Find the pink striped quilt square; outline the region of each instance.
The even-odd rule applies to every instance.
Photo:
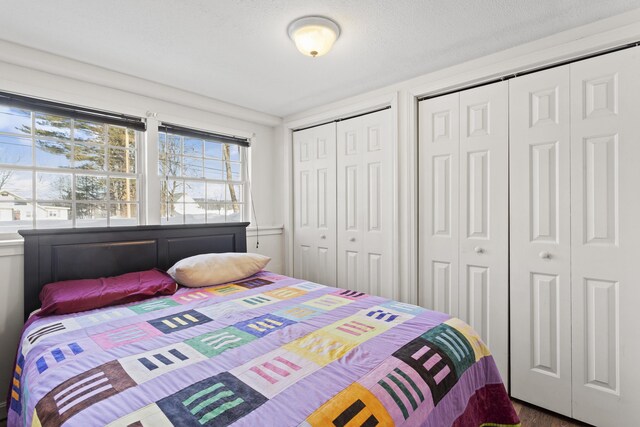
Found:
[[[91,336],[91,337],[101,348],[105,350],[129,344],[146,340],[162,334],[163,333],[146,322],[142,322],[112,330]]]

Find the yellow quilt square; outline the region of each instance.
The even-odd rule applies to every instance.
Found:
[[[289,287],[284,287],[286,288],[281,288],[264,292],[265,295],[268,295],[282,300],[295,298],[306,294],[307,292],[303,290]]]
[[[356,342],[345,340],[338,337],[326,333],[323,328],[291,342],[282,347],[307,359],[312,361],[320,366],[324,366],[341,357],[358,344]]]
[[[368,390],[358,383],[354,383],[325,403],[306,419],[307,423],[311,426],[324,426],[333,425],[352,426],[371,425],[390,426],[395,424],[389,414],[380,401]]]
[[[247,289],[238,285],[234,284],[230,284],[228,285],[218,286],[205,289],[207,293],[208,292],[218,296],[223,296],[231,294],[242,291],[246,291]]]

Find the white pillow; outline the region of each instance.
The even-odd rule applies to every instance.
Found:
[[[251,253],[211,253],[198,255],[183,259],[175,264],[166,272],[172,277],[181,285],[188,287],[200,287],[216,285],[246,278],[258,272],[264,268],[272,258],[263,255]]]

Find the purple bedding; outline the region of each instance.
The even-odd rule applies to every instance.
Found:
[[[53,316],[35,320],[24,329],[10,392],[8,425],[75,426],[205,426],[305,426],[328,425],[343,426],[408,425],[441,426],[519,425],[518,420],[488,349],[469,326],[448,315],[358,292],[327,287],[265,272],[237,283],[201,289],[181,289],[175,295],[69,315]]]

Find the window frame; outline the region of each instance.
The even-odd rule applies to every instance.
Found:
[[[25,134],[0,131],[0,136],[10,138],[29,140],[31,144],[31,165],[0,163],[0,169],[31,173],[31,197],[24,202],[30,206],[30,215],[24,215],[32,222],[30,227],[16,226],[16,230],[0,232],[0,239],[14,237],[19,229],[78,228],[92,227],[94,225],[77,223],[83,220],[78,218],[77,205],[101,205],[105,207],[105,224],[94,226],[120,227],[132,224],[112,224],[111,206],[121,204],[136,206],[136,214],[130,219],[135,219],[136,225],[142,225],[143,221],[144,199],[142,189],[144,185],[142,150],[145,132],[123,125],[104,121],[99,117],[92,118],[76,117],[62,113],[43,111],[23,105],[16,106],[3,103],[0,98],[0,106],[29,112],[31,133]],[[38,196],[38,177],[39,173],[70,175],[70,185],[71,195],[70,199],[43,199]],[[37,164],[38,141],[43,140],[70,145],[69,167],[41,166]],[[77,200],[77,176],[90,176],[105,177],[105,197],[101,200]],[[63,139],[53,136],[37,135],[37,125],[38,115],[51,115],[69,120],[69,138]],[[38,227],[38,221],[55,218],[48,214],[44,217],[38,217],[37,209],[48,204],[70,204],[68,223],[58,227],[52,226]],[[82,147],[99,148],[104,159],[105,168],[101,170],[84,169],[76,167],[76,150],[78,146]],[[113,201],[110,196],[112,178],[130,178],[136,181],[136,199],[131,201]],[[108,167],[110,151],[114,149],[126,153],[131,150],[135,155],[134,172],[111,171]],[[94,143],[75,139],[77,122],[91,122],[102,126],[102,143]],[[126,134],[130,131],[134,132],[135,149],[120,147],[109,143],[109,128],[123,128]]]
[[[155,135],[155,156],[151,155],[147,156],[148,165],[147,171],[155,169],[155,174],[148,175],[146,179],[153,179],[158,182],[150,184],[147,188],[157,188],[159,193],[159,199],[153,204],[159,208],[157,213],[159,225],[168,225],[175,224],[164,219],[162,214],[163,206],[162,183],[166,181],[181,181],[184,185],[188,182],[195,182],[202,183],[204,187],[204,202],[205,207],[210,204],[208,197],[208,184],[237,185],[241,187],[242,197],[237,203],[241,206],[241,215],[239,220],[228,221],[225,213],[225,221],[208,221],[208,209],[204,208],[204,220],[197,222],[186,222],[186,215],[182,215],[182,220],[179,224],[185,224],[198,223],[202,224],[244,222],[249,220],[251,203],[250,188],[251,188],[250,163],[251,147],[248,141],[247,145],[237,144],[224,140],[218,141],[214,135],[210,138],[203,136],[189,136],[174,134],[165,130],[160,130],[164,127],[158,122]],[[224,162],[224,160],[206,156],[206,141],[222,144],[237,145],[239,152],[239,160],[232,162],[240,164],[240,180],[232,180],[209,178],[204,177],[205,161],[210,160]],[[166,139],[170,135],[180,138],[180,175],[161,175],[161,137],[163,133]],[[201,177],[184,176],[184,158],[197,159],[202,162],[203,173]],[[184,142],[188,138],[202,140],[202,152],[200,156],[185,155]],[[225,202],[218,202],[225,206],[233,204],[225,198]],[[146,198],[150,210],[153,202]],[[147,134],[152,126],[148,123]],[[203,132],[193,128],[187,128],[199,132]],[[246,138],[249,142],[253,138]],[[225,194],[227,189],[225,186]],[[148,143],[150,138],[147,138]]]

